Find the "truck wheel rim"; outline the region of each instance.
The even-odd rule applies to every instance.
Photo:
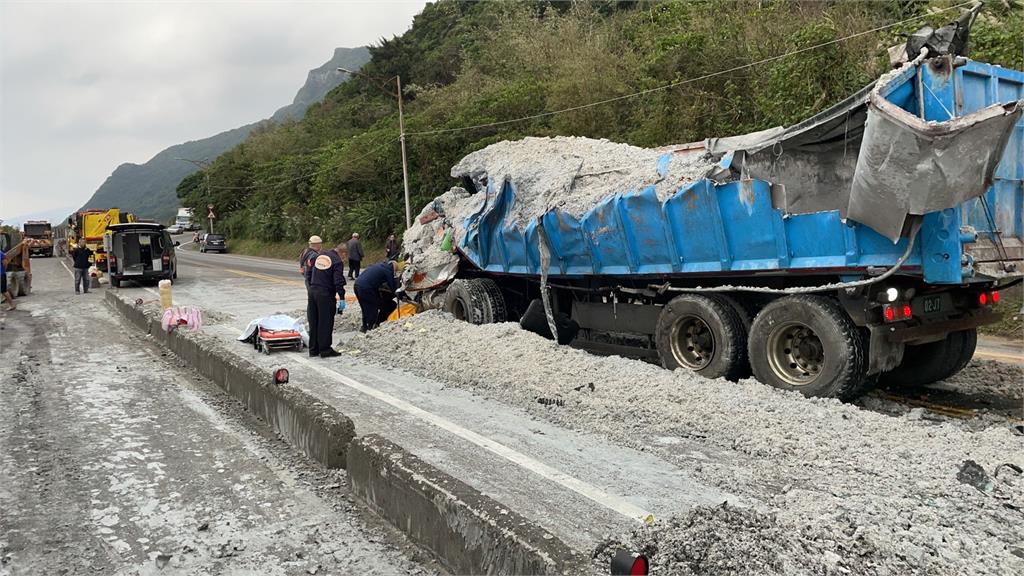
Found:
[[[820,339],[810,327],[799,323],[788,323],[780,326],[773,330],[768,340],[767,353],[770,367],[777,377],[792,386],[804,386],[815,382],[821,374],[825,363],[824,350]]]
[[[453,302],[451,314],[458,320],[466,321],[467,317],[466,310],[467,308],[462,299],[458,298]]]
[[[715,348],[714,336],[707,324],[700,317],[690,315],[681,317],[674,322],[672,334],[672,353],[675,360],[681,365],[695,371],[705,368],[712,360]]]

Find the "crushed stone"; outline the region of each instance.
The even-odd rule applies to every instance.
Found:
[[[653,184],[659,199],[666,199],[677,192],[683,185],[700,179],[715,167],[715,162],[703,152],[681,154],[673,153],[671,148],[648,149],[602,139],[560,137],[530,137],[515,141],[501,141],[467,155],[452,168],[451,175],[456,178],[469,177],[482,192],[489,183],[497,186],[507,179],[512,185],[516,196],[510,218],[522,226],[554,207],[579,218],[603,199],[618,193],[638,192]],[[671,158],[664,172],[658,170],[658,160],[667,153]]]
[[[459,262],[456,255],[439,249],[447,231],[452,230],[456,244],[465,234],[465,219],[483,208],[489,183],[499,186],[507,179],[513,186],[515,198],[506,224],[521,228],[553,208],[579,218],[605,198],[621,193],[635,193],[653,185],[659,200],[667,199],[688,183],[701,179],[716,169],[716,161],[706,153],[671,148],[647,149],[601,139],[559,136],[499,142],[467,155],[452,168],[451,175],[456,178],[469,178],[478,190],[473,194],[460,187],[453,187],[424,207],[403,238],[403,252],[410,263],[403,275],[403,287],[418,289],[449,278],[442,270]],[[659,167],[659,160],[667,156],[669,161]],[[435,213],[442,217],[431,220]]]
[[[1020,400],[1024,400],[1024,366],[991,360],[977,358],[970,361],[969,365],[959,373],[943,381],[947,385],[966,395],[1004,397]]]
[[[829,399],[810,399],[747,380],[739,382],[709,381],[683,371],[670,372],[644,362],[615,357],[599,357],[545,340],[510,323],[473,326],[440,312],[429,311],[402,322],[387,323],[353,344],[362,358],[400,368],[513,405],[566,428],[602,435],[620,444],[655,453],[685,469],[701,482],[736,494],[783,527],[782,533],[810,534],[820,547],[793,546],[793,540],[770,540],[789,573],[1001,575],[1024,572],[1024,559],[1010,552],[1020,545],[1020,512],[1024,507],[1024,482],[1019,475],[1003,473],[986,493],[956,480],[964,461],[973,460],[993,479],[995,470],[1024,466],[1024,440],[1005,425],[972,432],[950,424],[879,414]],[[709,451],[730,455],[697,462],[664,438],[696,439]],[[821,563],[832,561],[838,568],[821,571]],[[537,398],[558,399],[562,403],[540,403]],[[682,524],[660,536],[684,529]]]

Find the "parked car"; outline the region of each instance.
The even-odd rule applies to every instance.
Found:
[[[175,247],[180,246],[179,242],[173,240],[163,225],[156,223],[136,223],[115,224],[108,226],[109,233],[103,237],[108,259],[108,273],[112,287],[119,287],[122,281],[127,280],[141,282],[164,279],[175,280],[177,276]]]
[[[224,235],[220,234],[211,234],[204,234],[200,242],[200,252],[205,252],[214,251],[223,253],[226,252],[226,239]]]
[[[181,234],[185,231],[183,227],[179,224],[174,224],[166,227],[166,231],[170,234],[175,235]]]

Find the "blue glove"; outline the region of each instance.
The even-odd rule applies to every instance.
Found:
[[[338,315],[342,315],[345,309],[346,305],[344,299],[340,299],[338,303],[337,313]]]

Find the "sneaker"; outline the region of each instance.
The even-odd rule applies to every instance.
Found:
[[[316,352],[312,350],[310,350],[308,354],[310,358],[319,356],[320,355]]]
[[[328,349],[328,350],[320,353],[320,358],[328,358],[340,356],[341,354],[337,351],[333,349]]]

